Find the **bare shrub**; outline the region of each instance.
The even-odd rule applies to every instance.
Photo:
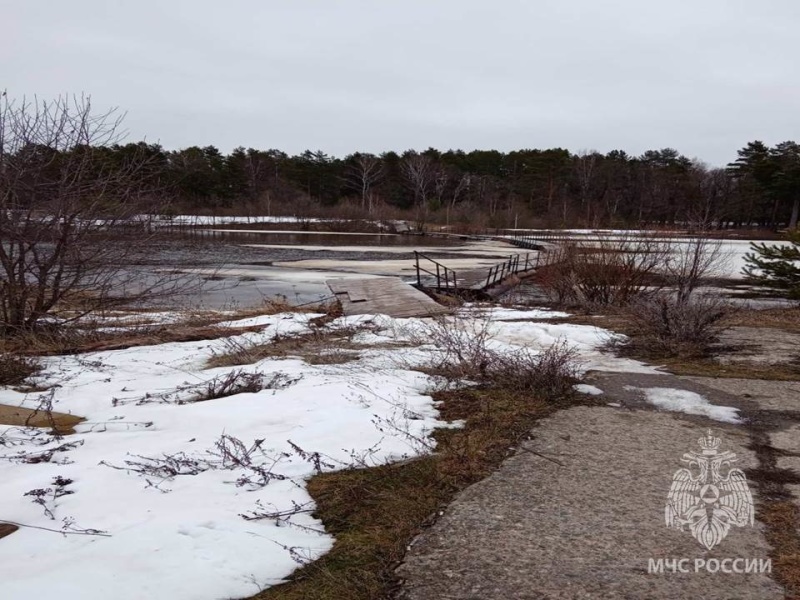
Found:
[[[230,435],[224,434],[215,442],[214,447],[194,456],[183,452],[155,456],[130,455],[121,467],[101,460],[100,464],[116,469],[134,473],[144,477],[148,487],[152,487],[166,493],[172,490],[161,487],[163,483],[180,476],[194,476],[210,470],[240,470],[240,475],[234,482],[237,487],[246,487],[251,490],[262,488],[272,481],[287,479],[283,475],[273,472],[274,467],[287,455],[283,454],[276,457],[269,456],[262,447],[264,439],[256,439],[249,445]]]
[[[273,481],[285,481],[288,477],[275,471],[278,465],[293,455],[284,451],[273,455],[263,448],[264,439],[256,439],[248,445],[238,438],[228,434],[222,434],[215,442],[213,447],[200,453],[192,454],[180,452],[155,456],[132,455],[124,461],[124,465],[116,465],[103,461],[99,464],[115,469],[137,474],[145,478],[148,487],[153,487],[166,494],[172,490],[161,486],[179,476],[195,476],[208,471],[239,471],[239,476],[231,483],[251,491],[262,489]],[[293,453],[302,460],[312,465],[316,472],[321,472],[325,468],[331,468],[335,465],[325,461],[320,453],[306,451],[288,440]]]
[[[28,415],[25,421],[25,426],[28,427],[38,421],[46,423],[50,429],[50,433],[57,439],[63,438],[53,413],[53,403],[55,396],[55,387],[48,392],[39,396],[36,408]]]
[[[24,496],[32,498],[32,502],[42,507],[44,514],[52,520],[55,520],[55,505],[58,498],[75,493],[74,491],[66,488],[73,483],[72,479],[64,478],[60,476],[53,477],[52,487],[32,489],[25,493]]]
[[[491,347],[492,333],[489,319],[435,318],[424,333],[424,339],[436,346],[438,352],[428,371],[449,381],[469,380],[495,388],[518,392],[529,392],[545,399],[553,399],[570,393],[573,385],[578,379],[578,353],[563,340],[539,352],[527,347],[511,350]]]
[[[489,343],[493,337],[490,320],[485,319],[450,318],[436,315],[422,331],[412,333],[413,340],[419,344],[432,344],[439,351],[432,365],[433,370],[438,372],[450,379],[483,379],[494,354],[489,348]]]
[[[610,306],[624,306],[636,300],[656,295],[663,289],[669,287],[675,289],[679,302],[685,302],[704,279],[729,259],[720,240],[711,239],[706,229],[701,226],[696,236],[686,240],[658,237],[653,233],[599,234],[596,240],[565,240],[547,252],[546,264],[538,275],[539,283],[557,304],[589,309]]]
[[[723,319],[733,311],[733,306],[717,296],[694,294],[683,299],[677,294],[662,293],[652,297],[640,299],[630,304],[626,312],[630,329],[630,338],[623,347],[651,357],[692,357],[705,355],[718,340],[721,333],[726,329]]]
[[[225,376],[213,378],[206,383],[203,388],[194,395],[190,402],[195,402],[216,399],[230,396],[242,393],[255,393],[265,388],[266,380],[266,376],[262,373],[250,373],[241,371],[232,371]],[[272,381],[273,385],[277,383],[276,378],[286,379],[286,375],[280,374],[273,374]]]
[[[562,340],[537,353],[525,348],[515,352],[505,353],[495,353],[494,359],[489,365],[488,374],[491,381],[501,387],[518,391],[534,393],[544,399],[555,399],[571,393],[573,384],[579,379],[578,351]]]
[[[0,454],[0,460],[18,463],[37,464],[41,463],[68,464],[72,461],[66,457],[55,458],[57,454],[65,453],[84,445],[83,439],[59,444],[61,437],[34,427],[15,427],[4,430],[0,436],[0,448],[17,448],[16,453]],[[35,449],[26,449],[30,445]]]
[[[215,353],[208,362],[208,367],[215,367],[253,364],[268,358],[277,358],[300,357],[313,364],[334,364],[338,362],[348,362],[358,357],[353,355],[343,356],[344,351],[361,348],[353,339],[359,333],[372,328],[369,323],[356,326],[336,327],[318,326],[307,332],[286,335],[277,333],[268,343],[255,343],[247,340],[230,338],[223,342],[223,350]],[[330,360],[326,360],[325,355],[330,356]]]
[[[22,383],[29,377],[37,372],[40,368],[38,362],[32,358],[8,352],[0,352],[0,386],[7,386],[18,385]]]
[[[613,236],[601,235],[597,240],[587,241],[566,240],[547,252],[546,263],[538,277],[538,282],[556,303],[569,306],[589,307],[615,305],[622,305],[664,284],[659,271],[665,263],[670,251],[669,244],[651,235],[622,234]]]
[[[712,274],[714,270],[725,265],[730,259],[730,252],[725,251],[721,240],[708,238],[706,229],[701,229],[697,236],[685,242],[672,244],[670,252],[665,263],[661,269],[666,278],[666,283],[675,290],[679,303],[688,301],[703,279]]]
[[[168,391],[156,393],[147,393],[142,397],[132,400],[121,400],[117,398],[112,398],[112,405],[116,406],[127,404],[132,402],[138,405],[157,403],[182,405],[227,397],[243,393],[254,393],[264,390],[282,390],[295,384],[302,379],[302,375],[293,377],[279,371],[268,375],[260,372],[248,372],[241,369],[231,371],[226,374],[215,377],[201,383],[181,385],[174,389]]]
[[[163,207],[164,199],[157,157],[147,144],[128,144],[124,159],[109,151],[123,140],[122,117],[115,109],[97,113],[88,97],[60,97],[51,101],[35,99],[15,101],[3,94],[0,98],[0,333],[6,337],[32,331],[49,323],[77,320],[97,310],[185,291],[191,280],[171,270],[152,271],[134,267],[151,249],[146,242],[146,227],[135,215]]]

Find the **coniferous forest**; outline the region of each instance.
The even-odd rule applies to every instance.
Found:
[[[357,153],[339,159],[317,150],[291,156],[281,151],[237,148],[227,155],[212,146],[169,151],[156,144],[134,143],[113,145],[93,154],[107,165],[124,165],[145,155],[154,194],[148,209],[165,214],[332,215],[384,218],[397,217],[440,223],[469,223],[492,227],[537,226],[560,227],[662,226],[701,221],[725,228],[755,227],[776,229],[796,226],[800,201],[800,145],[789,141],[770,147],[758,140],[746,144],[725,168],[712,168],[671,148],[648,151],[637,157],[618,150],[603,154],[592,152],[575,154],[561,148],[519,150],[505,153],[493,150],[438,150],[387,152],[380,155]]]

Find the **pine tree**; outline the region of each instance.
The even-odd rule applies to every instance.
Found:
[[[752,252],[745,255],[746,264],[744,271],[749,279],[760,284],[786,291],[789,297],[800,300],[800,230],[795,230],[788,235],[791,245],[765,244],[751,243]]]

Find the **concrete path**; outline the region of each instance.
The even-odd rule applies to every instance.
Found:
[[[716,565],[743,566],[734,559],[767,561],[770,551],[763,524],[731,528],[726,538],[708,552],[690,533],[665,526],[665,507],[674,472],[685,466],[680,460],[686,452],[701,450],[698,441],[710,426],[722,442],[720,450],[736,453],[736,466],[757,473],[764,453],[750,450],[764,444],[781,446],[784,461],[799,450],[800,382],[761,382],[595,372],[591,382],[604,391],[603,399],[617,406],[578,406],[558,413],[540,423],[529,440],[491,476],[462,492],[436,524],[415,541],[398,573],[405,580],[399,596],[405,600],[552,599],[616,598],[627,599],[778,599],[789,597],[769,573],[710,573]],[[644,400],[643,388],[674,388],[702,394],[710,403],[738,407],[746,422],[738,425],[713,421],[705,417],[658,411]],[[654,572],[649,560],[689,559],[682,564],[690,572]],[[762,487],[755,481],[747,482],[755,503],[761,502]],[[785,467],[800,467],[799,457]],[[800,488],[788,487],[787,492],[799,492]]]

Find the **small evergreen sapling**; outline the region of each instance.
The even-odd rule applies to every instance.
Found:
[[[783,245],[760,243],[751,243],[752,252],[746,254],[745,259],[747,264],[744,268],[745,275],[751,280],[759,284],[786,291],[789,298],[800,300],[800,230],[794,230],[788,234],[788,240],[792,245]]]

